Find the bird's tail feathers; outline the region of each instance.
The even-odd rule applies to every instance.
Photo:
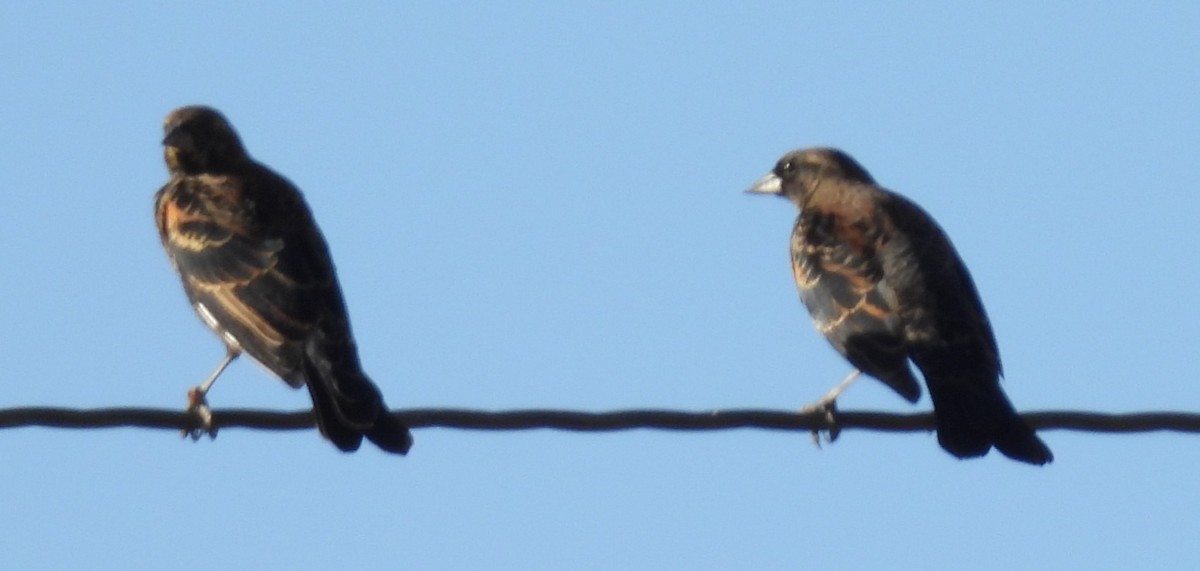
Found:
[[[357,450],[364,435],[383,450],[404,455],[412,445],[412,437],[407,427],[388,412],[380,393],[374,384],[362,371],[352,347],[332,347],[313,338],[306,348],[304,361],[308,388],[314,404],[314,411],[321,432],[343,451]]]
[[[998,378],[985,379],[956,377],[931,376],[927,373],[927,383],[934,405],[939,443],[946,451],[960,458],[982,456],[993,446],[1008,458],[1040,466],[1053,460],[1053,455],[1028,424],[1016,412],[1000,387]]]
[[[328,384],[309,361],[305,360],[306,375],[307,379],[306,385],[313,401],[313,409],[320,432],[340,449],[345,452],[352,452],[359,448],[363,436],[361,430],[347,425],[344,421]]]

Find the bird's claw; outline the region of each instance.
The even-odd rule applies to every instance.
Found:
[[[205,392],[199,387],[194,387],[187,392],[188,406],[185,413],[192,417],[191,427],[182,430],[182,435],[196,441],[206,434],[213,440],[216,436],[217,430],[213,423],[213,417],[212,412],[207,403]]]
[[[834,443],[840,435],[841,429],[838,424],[836,416],[837,410],[837,403],[836,398],[828,398],[828,396],[809,405],[805,406],[800,409],[800,414],[811,414],[818,413],[822,414],[826,425],[824,429],[818,428],[812,430],[811,434],[814,444],[817,448],[821,448],[822,444],[822,440],[821,436],[822,432],[826,433],[825,441],[828,443]]]
[[[823,413],[825,424],[824,430],[827,434],[827,442],[832,443],[836,441],[841,431],[836,418],[837,408],[837,400],[840,396],[862,373],[857,368],[817,401],[802,408],[800,413]],[[820,449],[821,443],[820,434],[823,430],[819,428],[812,431],[812,437],[815,445]]]

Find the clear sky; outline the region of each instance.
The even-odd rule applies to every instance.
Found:
[[[152,194],[167,180],[160,147],[162,117],[175,106],[205,102],[226,112],[254,156],[288,176],[304,191],[332,247],[365,365],[394,407],[617,409],[797,408],[824,393],[850,368],[813,330],[792,285],[786,247],[795,209],[782,200],[741,194],[787,150],[811,145],[839,145],[860,160],[880,182],[926,206],[950,234],[975,277],[996,331],[1007,374],[1004,387],[1019,409],[1199,410],[1195,245],[1199,239],[1200,5],[1193,3],[828,3],[353,3],[10,3],[0,5],[0,342],[5,360],[0,405],[183,407],[185,391],[215,367],[223,348],[192,313],[158,243],[151,215]],[[313,432],[224,431],[215,441],[186,442],[169,430],[0,430],[0,569],[693,569],[1182,568],[1200,558],[1197,519],[1200,438],[1173,434],[1111,435],[1044,431],[1057,461],[1040,470],[997,456],[957,462],[930,435],[851,432],[819,451],[806,434],[749,430],[688,434],[642,430],[618,433],[419,431],[409,458],[390,457],[370,447],[345,456]],[[244,361],[233,365],[209,396],[214,407],[306,408],[309,398]],[[878,382],[866,380],[843,396],[843,409],[918,411]]]

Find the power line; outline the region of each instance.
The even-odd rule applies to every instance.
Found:
[[[839,410],[831,416],[822,411],[806,412],[752,409],[732,409],[691,412],[655,409],[637,409],[594,412],[542,409],[491,411],[450,408],[413,408],[392,411],[411,428],[448,428],[470,430],[505,430],[550,429],[593,432],[644,429],[695,431],[749,428],[794,431],[825,431],[866,430],[897,432],[932,431],[935,427],[932,413],[903,414],[867,411]],[[0,408],[0,428],[45,427],[84,429],[130,427],[185,430],[197,429],[197,419],[185,411],[128,407],[85,409],[50,407]],[[1146,412],[1114,414],[1082,411],[1051,410],[1026,413],[1021,416],[1036,429],[1118,433],[1165,431],[1200,433],[1200,414],[1181,412]],[[246,428],[262,430],[311,430],[315,425],[311,411],[282,412],[252,409],[218,409],[213,411],[213,428]]]

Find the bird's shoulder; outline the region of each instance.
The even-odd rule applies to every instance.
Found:
[[[792,249],[795,260],[813,278],[820,274],[835,274],[842,278],[836,281],[860,293],[875,286],[884,278],[879,256],[890,241],[893,227],[880,205],[887,195],[870,185],[848,183],[829,185],[812,194],[809,200],[802,208],[794,228]]]
[[[173,176],[158,192],[155,199],[156,221],[162,242],[177,269],[196,285],[216,285],[228,282],[244,284],[272,270],[302,276],[326,273],[318,271],[327,262],[323,248],[314,248],[313,242],[323,243],[299,192],[288,180],[261,165],[251,164],[248,168],[233,172]],[[283,255],[287,249],[318,250],[307,254]]]
[[[244,233],[255,226],[256,210],[254,202],[247,197],[243,178],[230,175],[201,174],[188,176],[173,176],[157,193],[155,199],[156,221],[161,236],[168,246],[191,250],[198,250],[218,244],[227,238],[226,233],[237,231]]]
[[[805,237],[807,243],[815,247],[832,247],[845,249],[850,254],[872,257],[889,236],[892,226],[886,212],[880,205],[888,199],[888,192],[873,185],[843,181],[822,186],[802,207],[799,223],[807,233]]]
[[[810,201],[804,205],[794,228],[791,247],[793,271],[801,296],[823,333],[834,334],[841,328],[890,330],[894,327],[889,318],[894,308],[894,296],[886,279],[880,253],[888,241],[886,221],[881,219],[875,203],[879,197],[869,188],[855,185],[838,188],[828,187],[812,195]]]

